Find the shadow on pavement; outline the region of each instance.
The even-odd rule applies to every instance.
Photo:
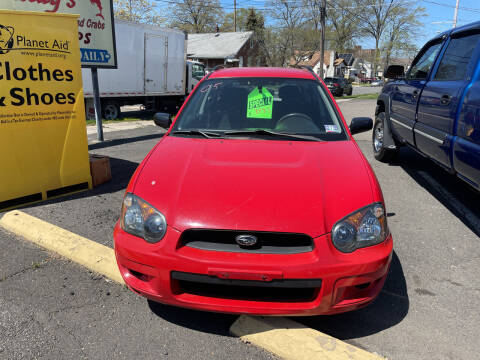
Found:
[[[89,144],[88,148],[89,150],[93,150],[105,148],[134,142],[144,141],[157,138],[158,139],[162,138],[164,134],[165,133],[156,133],[152,134],[133,137],[119,138],[111,140],[106,140],[102,142],[91,144]]]
[[[383,289],[376,300],[368,306],[359,310],[336,315],[292,318],[295,320],[310,327],[339,339],[344,340],[353,339],[374,334],[394,326],[402,321],[408,313],[409,307],[409,301],[406,282],[401,264],[399,259],[394,251],[388,276]]]
[[[391,163],[392,166],[399,166],[417,182],[421,186],[425,189],[447,208],[453,214],[459,219],[472,231],[478,236],[480,236],[480,217],[479,208],[480,194],[466,183],[454,175],[450,174],[432,161],[423,157],[410,148],[404,147],[400,152],[394,162]]]
[[[141,120],[147,120],[152,121],[153,117],[153,115],[157,112],[153,110],[134,110],[132,111],[122,111],[120,117],[123,118],[137,118]]]
[[[126,188],[131,177],[139,164],[137,163],[117,158],[110,158],[111,171],[112,175],[112,180],[90,190],[85,191],[61,197],[36,203],[23,207],[24,208],[33,208],[49,204],[53,204],[71,200],[85,198],[103,194],[112,193],[122,190]]]
[[[230,327],[238,317],[238,315],[225,314],[200,311],[164,305],[147,299],[149,307],[154,314],[171,323],[194,330],[224,336],[231,336],[229,332]]]

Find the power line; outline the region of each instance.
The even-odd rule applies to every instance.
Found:
[[[427,0],[419,0],[422,2],[431,4],[444,7],[452,8],[456,8],[456,5],[447,4],[438,2],[437,1]],[[461,10],[471,12],[480,13],[480,8],[472,8],[459,6],[458,9]]]

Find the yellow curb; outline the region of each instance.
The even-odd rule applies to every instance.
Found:
[[[265,349],[281,358],[288,360],[312,360],[316,359],[323,360],[384,360],[385,358],[358,348],[335,338],[305,326],[287,318],[279,317],[263,317],[241,316],[233,323],[230,329],[231,334],[239,337],[245,342],[251,343]]]
[[[230,332],[234,335],[240,337],[242,341],[251,343],[287,360],[312,360],[316,359],[327,360],[384,360],[383,357],[368,352],[286,318],[278,317],[261,317],[241,316],[231,325]],[[67,258],[120,284],[125,284],[118,269],[113,249],[92,241],[15,209],[7,213],[0,219],[0,226],[9,231],[20,236],[40,246]]]
[[[0,226],[11,232],[21,236],[30,241],[42,247],[59,254],[91,270],[101,274],[108,278],[121,284],[125,284],[118,269],[113,249],[90,240],[17,210],[6,213],[0,220]]]

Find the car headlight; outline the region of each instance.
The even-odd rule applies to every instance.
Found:
[[[348,253],[355,251],[357,249],[378,244],[384,241],[389,233],[386,218],[385,210],[383,205],[379,203],[375,203],[362,208],[340,220],[333,226],[332,233],[332,240],[335,247],[341,252]]]
[[[135,195],[128,193],[123,200],[120,225],[123,230],[131,234],[142,238],[151,243],[155,243],[161,240],[165,236],[167,225],[164,215],[157,210],[152,206],[142,199]]]

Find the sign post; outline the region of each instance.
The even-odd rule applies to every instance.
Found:
[[[97,140],[102,141],[104,140],[103,134],[103,130],[101,114],[101,108],[100,95],[98,83],[98,73],[96,67],[92,67],[91,70],[93,90],[94,100],[94,104],[95,116],[97,132]]]
[[[85,0],[41,1],[2,0],[2,8],[14,10],[20,10],[53,13],[61,13],[78,14],[78,34],[81,56],[81,66],[87,68],[91,68],[94,97],[95,116],[97,127],[97,137],[99,141],[103,141],[103,130],[102,126],[100,94],[99,90],[97,69],[117,68],[117,64],[114,23],[113,8],[113,0]]]

